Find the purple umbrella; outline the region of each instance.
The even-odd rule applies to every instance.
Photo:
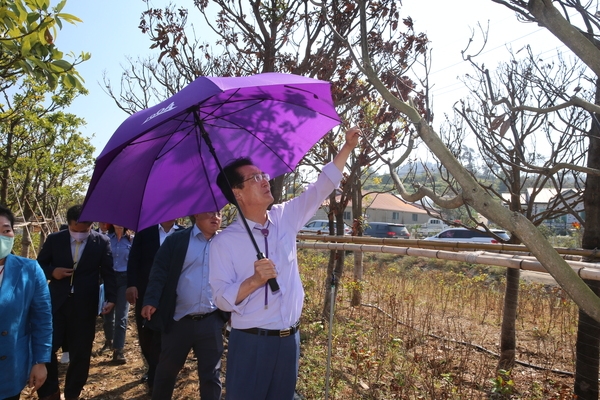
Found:
[[[137,230],[168,220],[201,212],[216,211],[222,208],[227,202],[215,182],[221,164],[246,155],[262,170],[274,177],[293,170],[312,146],[340,122],[332,101],[330,83],[296,75],[276,73],[266,73],[247,77],[200,77],[172,97],[153,107],[136,113],[127,118],[115,132],[98,158],[83,207],[81,220],[109,222]],[[215,153],[211,154],[211,142]]]

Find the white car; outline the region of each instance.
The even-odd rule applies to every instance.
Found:
[[[501,243],[484,230],[470,230],[466,228],[449,228],[433,236],[425,238],[425,240],[455,242],[478,243]],[[506,231],[497,229],[490,229],[494,234],[504,240],[509,240],[510,238]]]
[[[314,220],[308,222],[305,226],[301,228],[300,233],[313,234],[329,234],[329,220]],[[352,231],[351,227],[344,222],[344,235],[351,235]]]

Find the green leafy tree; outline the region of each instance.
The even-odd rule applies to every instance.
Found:
[[[84,123],[83,119],[62,111],[81,92],[74,88],[59,87],[48,99],[49,88],[44,84],[36,83],[34,79],[29,78],[22,81],[16,94],[11,98],[6,98],[6,104],[0,104],[0,201],[23,216],[26,222],[34,217],[43,222],[44,217],[50,218],[62,213],[65,205],[76,200],[80,201],[86,187],[93,164],[93,148],[89,138],[83,137],[78,130]],[[28,235],[23,235],[22,255],[27,256],[31,239]]]
[[[55,44],[59,31],[65,23],[75,24],[82,21],[73,15],[62,12],[67,0],[63,0],[52,8],[49,0],[0,0],[0,201],[12,208],[27,221],[33,216],[56,215],[56,211],[68,197],[82,193],[82,184],[87,179],[84,174],[92,163],[93,146],[76,131],[85,122],[73,115],[60,111],[71,103],[75,96],[85,93],[82,78],[76,69],[77,65],[89,59],[91,54],[83,52],[77,55],[71,52],[66,56]],[[31,240],[27,230],[23,238],[22,254],[27,256]],[[61,147],[68,143],[66,150]]]
[[[77,56],[71,53],[72,61],[67,61],[64,54],[55,46],[55,39],[58,31],[65,22],[73,24],[82,20],[72,15],[61,12],[67,1],[63,0],[56,6],[50,7],[50,0],[0,0],[0,91],[4,91],[16,82],[10,78],[17,78],[28,75],[46,83],[52,91],[59,83],[68,88],[83,89],[83,80],[74,66],[90,58],[90,53],[82,53]]]

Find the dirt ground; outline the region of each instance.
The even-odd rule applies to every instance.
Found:
[[[140,380],[147,370],[138,345],[137,334],[133,312],[130,310],[129,323],[124,351],[127,361],[126,365],[118,365],[112,361],[112,352],[98,354],[105,341],[102,329],[102,319],[98,317],[97,325],[89,376],[88,380],[80,397],[81,400],[147,400],[152,397],[148,394],[147,385]],[[173,399],[183,400],[199,398],[198,383],[195,358],[193,352],[190,353],[184,367],[180,373],[174,392]],[[64,378],[68,364],[61,364],[59,368],[61,393],[64,387]],[[28,389],[24,389],[21,399],[37,399],[37,395],[29,393]],[[60,361],[61,351],[56,354]]]
[[[557,285],[556,281],[549,273],[532,271],[521,270],[520,274],[520,278],[524,280],[529,283],[540,283],[546,285]]]
[[[104,343],[104,335],[102,331],[102,319],[98,316],[96,335],[93,350],[93,354],[88,381],[81,395],[81,400],[114,400],[118,399],[137,400],[147,400],[151,398],[148,394],[147,385],[140,380],[146,371],[146,367],[138,345],[137,334],[132,308],[130,312],[129,324],[124,352],[127,362],[124,366],[112,362],[112,353],[98,354]],[[183,400],[199,398],[195,358],[193,352],[190,353],[184,367],[179,375],[173,395],[173,399]],[[529,271],[521,271],[521,278],[528,282],[537,282],[546,285],[554,285],[555,281],[549,274]],[[60,364],[61,392],[64,386],[64,376],[66,372],[66,364]],[[25,389],[22,394],[22,399],[37,399],[37,395]],[[223,357],[223,365],[225,366],[226,351]],[[61,353],[56,354],[60,360]],[[226,380],[223,373],[222,381]]]

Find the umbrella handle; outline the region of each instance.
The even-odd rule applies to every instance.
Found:
[[[275,278],[270,278],[268,281],[269,287],[271,288],[272,292],[276,292],[276,291],[280,290],[278,283]],[[264,254],[260,252],[257,255],[257,259],[260,260],[266,258]]]

